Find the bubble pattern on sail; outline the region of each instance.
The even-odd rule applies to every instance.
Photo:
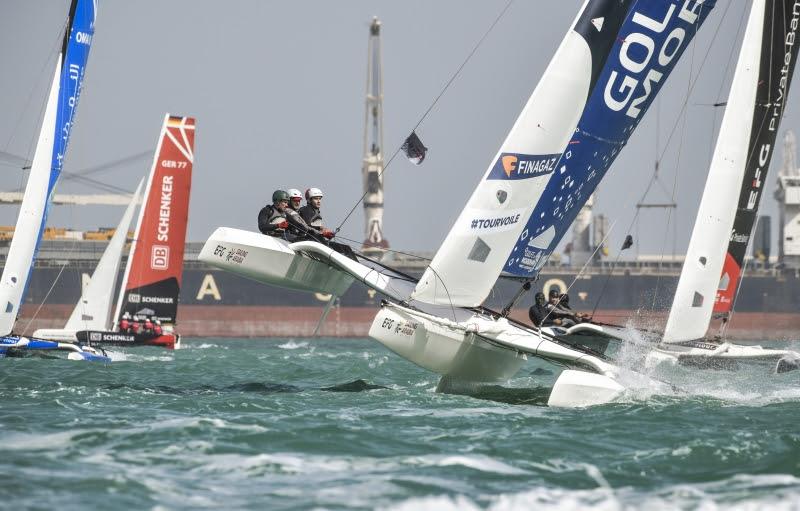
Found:
[[[634,5],[621,28],[598,81],[591,93],[575,131],[511,253],[504,268],[505,272],[520,276],[535,276],[569,228],[580,209],[595,189],[638,125],[712,7],[714,3],[643,1]],[[585,38],[594,26],[575,26]]]
[[[767,174],[775,147],[775,142],[785,107],[798,55],[798,28],[800,24],[800,0],[770,0],[766,2],[763,24],[763,34],[766,44],[762,44],[760,59],[759,83],[756,94],[748,152],[734,223],[730,235],[721,277],[713,309],[714,313],[727,313],[731,311],[739,285],[746,251],[757,217],[758,208],[763,194]]]
[[[61,171],[73,125],[94,31],[97,0],[72,0],[61,49],[58,56],[38,140],[17,222],[0,284],[0,334],[6,334],[12,331],[25,292],[46,221],[51,197]]]
[[[191,181],[194,157],[195,118],[172,116],[168,114],[163,123],[140,214],[124,277],[115,319],[117,323],[124,313],[157,318],[164,323],[175,323],[182,273]]]
[[[587,0],[499,151],[413,293],[413,299],[442,305],[477,306],[485,299],[501,272],[532,278],[537,273],[630,136],[715,2],[698,0],[667,1],[661,0]]]

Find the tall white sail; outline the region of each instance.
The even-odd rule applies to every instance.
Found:
[[[81,298],[70,316],[65,326],[65,330],[71,331],[88,330],[110,330],[111,305],[121,261],[121,256],[127,240],[127,236],[136,206],[139,201],[144,180],[141,180],[115,231],[93,273],[90,281],[83,292]]]
[[[484,301],[501,272],[531,278],[536,275],[643,116],[690,41],[713,6],[714,0],[673,2],[658,0],[587,0],[495,158],[417,286],[412,298],[429,303],[475,307]]]
[[[704,338],[714,311],[728,313],[735,295],[744,255],[754,222],[762,186],[768,169],[797,56],[795,35],[800,22],[800,3],[792,0],[754,0],[752,5],[729,96],[688,250],[664,334],[664,342],[675,343]]]
[[[94,30],[96,0],[72,0],[61,51],[58,57],[34,156],[14,234],[0,282],[0,335],[11,334],[26,289],[33,262],[46,221],[50,198],[60,174],[80,94],[81,86]]]

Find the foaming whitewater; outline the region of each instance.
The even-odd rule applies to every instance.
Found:
[[[287,349],[295,340],[184,340],[183,349],[171,352],[156,348],[122,350],[126,358],[112,364],[86,364],[60,359],[4,359],[0,379],[2,439],[0,443],[0,472],[4,474],[3,501],[8,508],[111,509],[465,509],[469,510],[588,509],[797,509],[800,505],[799,375],[788,373],[767,380],[755,373],[703,372],[703,380],[684,367],[657,368],[684,390],[652,393],[645,384],[620,402],[577,410],[543,407],[559,369],[533,360],[510,382],[469,395],[435,393],[438,378],[368,340],[302,340],[308,345]]]

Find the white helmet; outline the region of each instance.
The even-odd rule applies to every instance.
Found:
[[[290,199],[302,199],[302,193],[297,189],[288,189],[287,192],[288,194]]]
[[[323,194],[321,190],[317,188],[309,188],[308,190],[307,188],[305,195],[307,200],[309,200],[312,198],[317,197],[322,198]]]

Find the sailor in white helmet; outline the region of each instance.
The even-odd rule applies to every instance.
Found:
[[[307,236],[311,230],[312,230],[299,213],[301,208],[302,194],[299,189],[289,189],[287,192],[289,196],[289,207],[285,209],[284,213],[289,224],[289,231],[296,236],[301,237]]]
[[[334,233],[330,230],[324,227],[320,210],[323,193],[319,188],[308,188],[305,193],[307,204],[300,209],[299,213],[307,225],[319,232],[323,236],[329,239],[333,237]]]

